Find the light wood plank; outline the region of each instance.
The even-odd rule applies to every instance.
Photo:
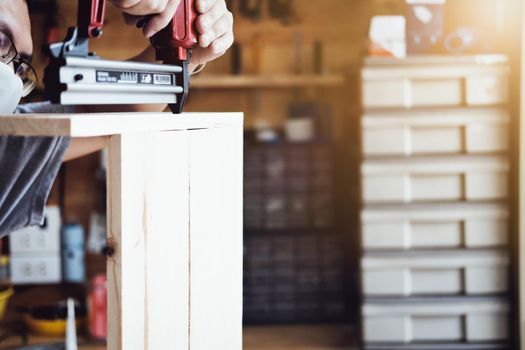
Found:
[[[114,135],[135,132],[145,132],[223,127],[230,125],[242,125],[242,113],[187,113],[179,115],[168,113],[99,113],[97,114],[29,114],[0,116],[0,134],[18,136],[60,136],[83,137]]]
[[[110,299],[108,305],[108,326],[114,323],[121,325],[115,334],[113,329],[108,329],[108,348],[113,350],[122,349],[143,349],[147,338],[146,329],[143,320],[145,316],[145,244],[144,199],[145,166],[144,162],[146,154],[141,134],[121,135],[112,139],[110,144],[109,189],[119,188],[120,195],[114,196],[110,192],[109,201],[110,212],[108,216],[110,222],[108,226],[112,229],[108,234],[108,240],[111,247],[118,247],[119,251],[114,264],[110,263],[108,267],[108,295],[116,297]],[[113,284],[114,280],[119,280],[118,287]],[[112,171],[117,168],[117,177]],[[119,145],[115,152],[115,142]]]
[[[191,252],[190,343],[191,350],[242,350],[242,262],[243,256],[242,231],[242,127],[236,127],[212,130],[197,130],[191,132],[190,151],[190,180]]]
[[[108,349],[122,349],[122,302],[121,298],[122,286],[122,247],[120,243],[122,228],[122,186],[123,162],[122,151],[122,139],[120,135],[111,137],[108,147],[107,188],[107,243],[109,248],[106,268],[107,278],[107,345]]]
[[[148,169],[146,186],[147,206],[145,217],[147,221],[146,256],[146,295],[147,305],[148,349],[188,349],[189,305],[189,171],[188,147],[189,131],[173,131],[152,134],[147,151],[148,157]]]
[[[188,131],[173,131],[160,133],[130,134],[113,136],[110,142],[108,187],[110,191],[108,201],[108,239],[110,246],[114,247],[116,254],[108,260],[108,349],[188,349],[189,304],[189,253],[188,249],[189,223],[188,197],[189,193],[188,148]]]

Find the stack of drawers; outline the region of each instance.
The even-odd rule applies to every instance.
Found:
[[[362,86],[364,113],[362,120],[363,163],[361,168],[363,209],[361,214],[363,255],[361,260],[363,305],[362,310],[363,339],[366,349],[504,349],[508,338],[509,326],[508,279],[509,257],[506,247],[508,240],[508,208],[506,202],[508,194],[509,162],[508,157],[510,116],[507,107],[509,70],[504,56],[483,56],[479,57],[418,57],[401,60],[387,59],[368,59],[362,74]]]

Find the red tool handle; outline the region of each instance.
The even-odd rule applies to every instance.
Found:
[[[97,38],[101,36],[104,23],[106,4],[106,0],[78,0],[78,9],[77,20],[79,31],[79,35],[84,38]]]
[[[102,29],[104,24],[105,11],[106,7],[106,0],[91,0],[91,12],[90,21],[88,26],[89,38],[99,37],[102,33]]]
[[[197,13],[195,9],[195,0],[181,0],[173,18],[167,26],[151,38],[151,43],[156,49],[157,59],[167,62],[176,61],[185,61],[189,59],[188,51],[196,47],[198,42],[198,35],[195,22],[197,17]]]

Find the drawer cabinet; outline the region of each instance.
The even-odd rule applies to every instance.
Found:
[[[362,179],[363,199],[365,203],[409,203],[447,201],[503,200],[508,196],[508,179],[509,167],[507,159],[503,157],[443,157],[437,158],[402,159],[394,160],[366,160],[362,167]]]
[[[508,102],[509,68],[504,64],[483,65],[463,64],[448,65],[430,62],[426,64],[412,65],[397,62],[390,65],[386,64],[371,65],[381,60],[370,59],[366,62],[370,65],[363,69],[362,74],[362,104],[366,109],[383,108],[443,107],[460,106],[477,106],[502,105]]]
[[[363,326],[364,338],[366,342],[418,343],[431,342],[489,342],[505,340],[508,336],[509,327],[508,323],[509,305],[504,299],[480,298],[459,298],[455,299],[445,299],[398,301],[394,303],[389,300],[366,301],[362,311],[364,319]]]
[[[485,203],[477,204],[447,203],[449,204],[428,204],[393,206],[366,206],[361,215],[362,229],[362,243],[365,250],[397,250],[460,248],[474,248],[501,247],[506,245],[508,240],[508,226],[509,214],[506,205]]]
[[[362,338],[365,350],[508,350],[509,322],[509,213],[508,206],[510,165],[508,155],[510,148],[511,115],[508,107],[510,71],[507,58],[500,55],[479,56],[416,56],[403,59],[367,58],[361,73],[361,93],[363,112],[361,120],[361,245]]]
[[[508,150],[509,142],[509,112],[502,108],[461,108],[426,111],[419,110],[403,111],[394,110],[380,111],[368,111],[364,116],[362,121],[363,139],[363,151],[365,156],[399,156],[445,154],[471,154],[504,152]]]
[[[506,253],[499,251],[426,251],[422,252],[367,253],[362,260],[362,277],[363,293],[367,296],[389,296],[402,297],[424,295],[475,295],[504,293],[508,291],[508,271],[509,260]]]
[[[509,346],[506,341],[501,341],[497,342],[482,343],[478,342],[474,343],[454,342],[442,342],[419,344],[393,344],[369,343],[362,348],[365,350],[509,350]]]

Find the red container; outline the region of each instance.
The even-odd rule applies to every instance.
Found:
[[[102,340],[107,338],[107,288],[106,286],[107,282],[105,275],[98,275],[92,278],[91,283],[90,292],[88,297],[89,319],[89,330],[92,337]]]

